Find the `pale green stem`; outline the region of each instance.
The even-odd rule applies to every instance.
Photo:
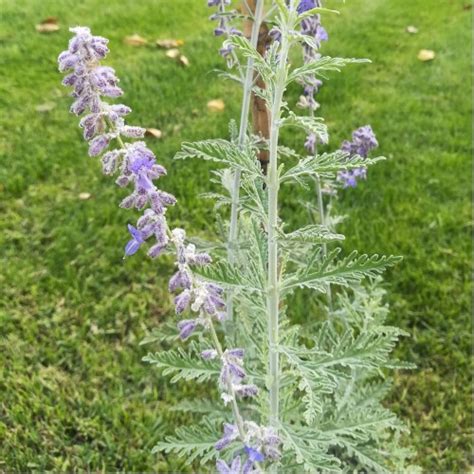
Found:
[[[242,442],[245,443],[246,435],[242,416],[241,416],[234,389],[230,380],[227,380],[228,391],[232,398],[232,408],[233,416],[236,422],[240,437]],[[208,319],[209,327],[214,346],[217,352],[220,359],[222,360],[224,353],[216,332],[212,319],[209,317]],[[259,471],[257,472],[262,472],[258,464],[259,463],[254,463],[254,467]]]
[[[320,220],[320,225],[326,226],[326,217],[323,199],[322,188],[320,177],[317,173],[315,178],[316,184],[316,191],[318,203],[318,207]],[[330,283],[328,283],[327,288],[327,294],[329,310],[332,312],[333,308],[332,303],[332,292]],[[322,243],[322,256],[324,260],[327,255],[328,251],[326,243]]]
[[[231,196],[232,200],[228,244],[228,258],[229,264],[234,265],[236,256],[236,246],[238,234],[238,216],[240,197],[240,171],[235,171],[232,187]],[[239,147],[244,147],[247,131],[254,75],[254,62],[252,58],[248,58],[246,74],[244,83],[238,143]],[[250,42],[255,49],[257,48],[260,28],[263,17],[264,7],[264,0],[257,0]],[[233,320],[233,295],[229,290],[227,298],[227,321]]]
[[[282,40],[278,67],[274,89],[270,120],[271,124],[269,150],[268,189],[268,262],[267,299],[269,350],[269,411],[270,415],[269,420],[270,425],[278,432],[279,423],[279,380],[280,376],[278,347],[279,341],[279,307],[280,303],[278,265],[278,197],[279,187],[278,164],[278,147],[280,122],[282,110],[283,96],[286,88],[287,74],[287,63],[290,46],[287,27],[287,31],[282,31]],[[290,0],[290,18],[294,13],[294,0]],[[272,472],[277,472],[277,467],[272,465]]]
[[[321,180],[319,174],[315,174],[315,184],[319,215],[319,220],[321,225],[326,226],[326,215],[324,206],[322,189]],[[333,309],[332,300],[332,292],[330,283],[328,283],[327,288],[327,296],[329,309],[332,314]],[[322,247],[322,257],[324,260],[327,255],[328,251],[327,244],[323,242]],[[315,144],[314,156],[317,157],[317,140]],[[310,116],[314,118],[314,110],[310,108]]]

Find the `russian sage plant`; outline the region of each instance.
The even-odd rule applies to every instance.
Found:
[[[367,167],[384,158],[368,156],[377,143],[370,126],[360,128],[337,151],[318,154],[316,144],[330,141],[322,118],[314,116],[317,106],[314,95],[324,74],[364,60],[324,57],[319,54],[320,43],[328,38],[320,23],[320,14],[331,14],[316,0],[275,0],[265,17],[263,0],[256,0],[255,9],[236,15],[229,0],[208,0],[217,24],[215,35],[226,37],[220,52],[238,73],[226,75],[243,84],[242,107],[239,127],[231,122],[229,139],[212,139],[184,144],[176,159],[198,158],[219,163],[214,180],[224,188],[222,194],[213,193],[218,213],[229,220],[223,239],[206,247],[214,249],[214,262],[207,251],[188,239],[185,230],[168,226],[167,209],[177,203],[175,197],[157,188],[156,181],[167,174],[143,140],[144,129],[124,123],[130,108],[104,100],[122,95],[114,69],[100,64],[108,52],[107,39],[91,35],[89,28],[76,27],[68,49],[59,56],[59,70],[69,73],[62,83],[73,88],[73,114],[84,115],[80,122],[91,156],[101,156],[104,174],[115,175],[118,186],[133,188],[120,206],[141,211],[135,225],[128,225],[130,236],[125,246],[125,256],[131,256],[147,245],[149,257],[173,255],[177,270],[168,281],[178,319],[176,337],[163,330],[163,341],[172,341],[177,347],[150,354],[144,359],[172,377],[172,381],[214,382],[219,396],[210,401],[195,399],[181,401],[173,408],[203,418],[194,425],[181,427],[158,443],[153,451],[180,456],[189,464],[201,463],[200,470],[217,470],[223,474],[262,472],[390,472],[403,469],[410,452],[398,444],[405,427],[381,402],[391,386],[384,378],[386,369],[410,366],[389,357],[402,331],[386,324],[387,311],[379,275],[400,258],[352,253],[342,258],[339,243],[345,238],[334,229],[338,221],[323,204],[321,182],[330,194],[365,177]],[[281,217],[280,187],[304,185],[316,178],[320,221],[290,230]],[[252,93],[265,101],[271,127],[268,141],[249,132],[248,117]],[[280,131],[287,126],[304,129],[309,156],[303,156],[280,143]],[[304,86],[304,104],[312,113],[300,116],[291,110],[285,95],[288,86],[296,82]],[[294,315],[294,294],[313,290],[317,314]],[[260,27],[263,20],[272,23],[271,41],[264,56],[256,50]],[[254,23],[249,40],[232,23],[244,16]],[[304,64],[294,67],[290,60],[291,49],[303,46]],[[269,154],[268,173],[263,173],[257,156],[263,147]],[[291,323],[297,315],[304,325]],[[266,87],[257,86],[256,76]],[[215,391],[207,389],[206,399]]]

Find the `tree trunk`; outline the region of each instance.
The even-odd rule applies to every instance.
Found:
[[[269,112],[263,99],[252,93],[252,126],[254,134],[263,138],[267,143],[270,135],[270,125]],[[270,39],[268,34],[269,30],[267,24],[263,22],[260,29],[257,49],[260,54],[264,55],[267,46]],[[268,149],[261,149],[259,153],[259,159],[264,174],[266,175],[269,156]],[[244,14],[248,14],[247,5],[253,15],[255,11],[256,0],[242,0],[242,10]],[[250,36],[253,22],[250,18],[244,21],[244,34],[248,39]],[[255,72],[255,83],[260,89],[265,89],[266,85],[259,76]]]

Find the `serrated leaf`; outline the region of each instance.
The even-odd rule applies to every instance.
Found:
[[[326,227],[322,225],[311,224],[286,234],[283,234],[281,238],[283,244],[287,244],[291,245],[298,242],[316,244],[327,243],[335,241],[340,241],[345,239],[344,235],[335,233]]]
[[[281,126],[295,126],[301,128],[306,132],[316,134],[323,143],[326,143],[328,140],[328,132],[327,127],[322,121],[324,120],[320,117],[302,116],[297,116],[294,112],[290,111],[287,116],[281,122]]]
[[[180,348],[154,353],[150,353],[141,360],[156,366],[163,371],[163,375],[174,375],[171,379],[171,383],[175,383],[180,380],[194,380],[198,382],[206,382],[212,379],[216,379],[220,373],[220,365],[218,361],[208,361],[203,359],[197,354],[198,350],[192,350],[193,346],[191,344],[191,354]]]
[[[327,453],[327,447],[325,449],[324,444],[327,444],[327,440],[323,440],[323,448],[318,442],[319,435],[312,430],[306,437],[303,430],[287,425],[281,425],[280,430],[285,451],[289,451],[293,453],[296,463],[303,466],[306,472],[317,473],[315,472],[334,473],[342,472],[339,466],[340,462],[333,456]]]
[[[342,260],[336,261],[336,256],[340,253],[340,249],[335,249],[325,258],[321,261],[312,262],[310,266],[289,276],[282,284],[282,290],[287,291],[296,288],[311,288],[325,293],[328,284],[335,284],[347,287],[354,283],[356,283],[367,277],[374,277],[399,262],[403,258],[394,256],[380,256],[376,254],[370,256],[365,254],[359,255],[356,250]]]
[[[308,76],[316,74],[324,78],[325,78],[324,71],[335,71],[339,72],[344,67],[350,64],[369,63],[372,61],[366,59],[344,58],[321,57],[311,62],[306,64],[298,68],[296,68],[289,74],[287,82],[288,84],[298,79],[304,79]]]
[[[231,167],[235,170],[250,174],[255,177],[261,176],[261,171],[254,150],[248,147],[242,149],[233,143],[223,139],[213,139],[190,143],[188,142],[183,143],[181,151],[175,155],[175,159],[182,159],[197,158],[209,161],[217,162]]]
[[[311,176],[361,168],[365,168],[378,162],[386,159],[382,156],[371,158],[367,158],[356,155],[349,157],[349,154],[341,150],[330,153],[326,153],[315,156],[309,156],[301,160],[294,166],[284,173],[280,178],[281,183],[290,181],[301,182],[301,178],[307,176]]]
[[[153,449],[152,453],[162,452],[167,453],[172,453],[184,459],[186,465],[191,465],[195,459],[200,458],[200,464],[202,465],[213,459],[217,458],[219,453],[215,448],[215,443],[221,437],[220,428],[217,424],[205,419],[199,425],[178,427],[174,436],[167,436],[164,441],[157,443]]]
[[[224,261],[223,261],[202,267],[196,267],[193,269],[195,273],[205,280],[216,283],[226,288],[244,289],[251,292],[260,292],[264,289],[260,286],[259,282],[250,275],[245,274],[233,266]]]

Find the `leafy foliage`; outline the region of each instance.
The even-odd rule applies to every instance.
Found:
[[[287,291],[297,287],[302,288],[310,288],[325,293],[327,288],[327,284],[331,284],[340,285],[348,287],[352,284],[360,282],[363,278],[376,276],[383,272],[388,267],[392,266],[401,260],[401,257],[389,256],[380,256],[376,254],[371,256],[365,254],[359,255],[357,251],[353,251],[350,255],[340,260],[335,260],[342,249],[337,248],[322,258],[321,249],[317,249],[310,257],[309,262],[304,267],[289,275],[283,283],[282,287],[283,291]]]
[[[193,380],[199,382],[206,382],[217,377],[220,372],[220,366],[218,362],[204,360],[199,356],[196,344],[191,344],[191,350],[187,351],[180,347],[166,351],[158,352],[154,354],[150,353],[142,359],[162,370],[164,375],[172,375],[171,382],[174,383],[180,380],[184,380],[188,381]]]
[[[305,158],[300,159],[298,163],[281,175],[280,180],[281,183],[288,182],[296,182],[302,185],[302,179],[309,176],[322,175],[330,178],[334,176],[334,173],[341,171],[361,168],[365,168],[385,159],[384,157],[366,158],[356,155],[352,156],[349,161],[348,154],[341,150],[331,153],[325,153],[315,156],[310,155]]]
[[[221,139],[215,139],[189,143],[183,143],[181,151],[175,155],[175,159],[180,159],[199,158],[205,160],[221,163],[231,167],[234,170],[249,173],[254,180],[257,177],[261,177],[261,171],[256,158],[255,150],[249,147],[243,149],[231,142]]]
[[[195,459],[200,459],[200,463],[204,464],[218,456],[214,446],[220,435],[220,427],[217,423],[204,419],[199,425],[187,426],[178,427],[174,436],[167,436],[164,441],[158,442],[153,449],[154,453],[162,452],[167,453],[172,453],[184,459],[187,465],[191,465]]]

